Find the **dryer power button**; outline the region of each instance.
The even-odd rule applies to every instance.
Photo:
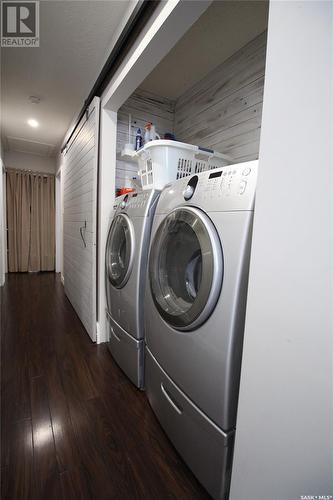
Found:
[[[247,182],[245,181],[241,181],[239,185],[239,194],[241,195],[245,192],[247,184]]]

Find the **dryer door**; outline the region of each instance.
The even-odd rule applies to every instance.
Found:
[[[118,214],[113,220],[109,232],[106,249],[106,270],[110,283],[117,288],[121,288],[125,285],[129,278],[132,268],[134,252],[134,232],[133,225],[129,217],[124,214]]]
[[[180,330],[193,330],[202,324],[209,317],[215,306],[221,290],[223,274],[223,255],[220,240],[212,222],[206,214],[197,208],[187,206],[177,208],[170,213],[162,222],[157,230],[151,249],[149,265],[150,283],[153,300],[162,318],[173,327]]]

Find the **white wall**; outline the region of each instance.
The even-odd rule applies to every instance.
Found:
[[[270,7],[262,131],[259,161],[259,171],[242,370],[231,493],[230,500],[297,500],[303,495],[333,495],[332,441],[333,437],[332,392],[332,109],[333,82],[332,77],[333,2],[282,2],[272,0]]]
[[[49,173],[55,173],[56,169],[56,158],[50,157],[43,157],[36,155],[27,153],[23,153],[14,151],[6,151],[4,155],[4,161],[6,168],[11,168],[29,170],[42,172]]]

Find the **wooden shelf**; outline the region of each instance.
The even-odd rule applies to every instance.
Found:
[[[125,161],[135,163],[137,164],[138,163],[138,159],[136,156],[136,151],[133,151],[128,149],[124,149],[120,152],[118,152],[116,156],[117,160]]]

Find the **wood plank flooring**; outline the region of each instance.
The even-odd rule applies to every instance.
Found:
[[[170,499],[193,500],[209,498],[178,455],[160,427],[144,395],[131,384],[113,361],[105,344],[96,346],[92,343],[65,295],[59,279],[54,273],[36,274],[10,274],[1,295],[1,499],[6,500],[26,500],[150,499],[159,500]]]

